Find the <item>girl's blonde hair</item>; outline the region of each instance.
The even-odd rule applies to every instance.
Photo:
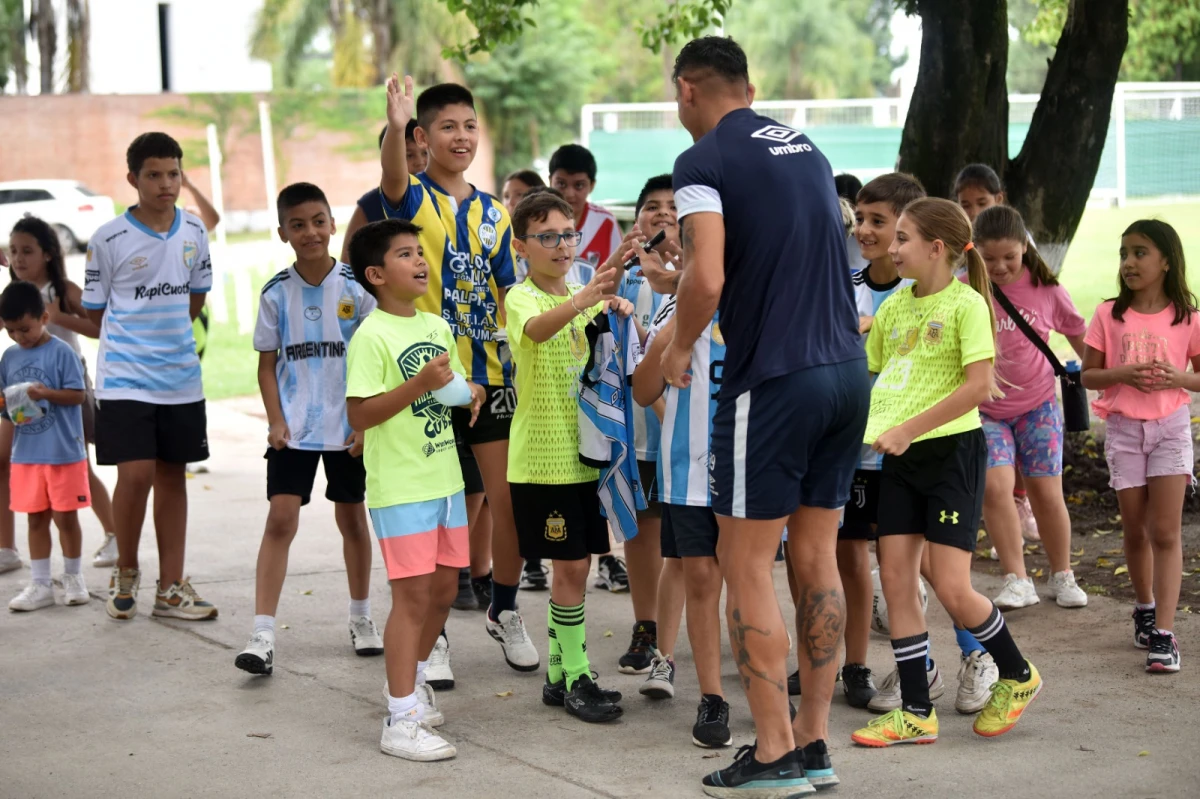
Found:
[[[855,225],[855,211],[853,206],[845,197],[839,197],[839,206],[846,235],[849,236],[853,233]]]
[[[996,349],[996,323],[991,285],[983,259],[973,245],[972,225],[965,211],[956,203],[940,198],[925,197],[914,201],[904,208],[903,216],[912,221],[921,237],[929,242],[942,241],[946,248],[949,265],[953,275],[966,262],[969,284],[983,297],[987,306],[994,349]],[[1003,396],[993,377],[992,395],[997,398]]]

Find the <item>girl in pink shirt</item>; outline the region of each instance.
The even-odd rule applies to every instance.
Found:
[[[1137,601],[1133,615],[1135,647],[1147,649],[1146,671],[1177,672],[1180,667],[1179,646],[1171,630],[1180,591],[1182,566],[1181,517],[1185,491],[1195,480],[1189,392],[1200,391],[1200,320],[1196,299],[1187,286],[1184,255],[1179,237],[1171,226],[1158,220],[1138,220],[1124,232],[1120,246],[1119,296],[1098,306],[1087,333],[1083,370],[1083,386],[1103,392],[1092,408],[1107,424],[1105,447],[1111,486],[1117,493],[1124,533],[1124,550]]]
[[[1005,396],[980,405],[981,418],[988,445],[988,466],[983,517],[1006,576],[1003,590],[993,599],[996,606],[1005,611],[1035,605],[1041,600],[1024,567],[1021,519],[1012,499],[1017,473],[1024,476],[1027,493],[1051,567],[1050,587],[1060,608],[1077,608],[1087,605],[1087,594],[1078,586],[1070,566],[1070,520],[1062,491],[1064,419],[1056,393],[1056,381],[1052,365],[1015,323],[999,301],[993,300],[996,322],[996,374]],[[1053,330],[1065,335],[1082,358],[1086,324],[1067,293],[1029,242],[1021,215],[1010,206],[996,205],[981,211],[975,220],[974,239],[987,267],[989,277],[1044,342]]]

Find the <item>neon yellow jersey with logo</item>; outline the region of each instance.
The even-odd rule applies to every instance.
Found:
[[[598,471],[579,463],[578,403],[579,379],[588,359],[589,349],[585,330],[590,318],[600,311],[600,304],[589,310],[587,315],[576,315],[570,323],[545,342],[535,343],[524,334],[524,327],[530,320],[570,300],[570,296],[583,288],[577,284],[567,284],[568,296],[550,296],[528,279],[508,293],[506,301],[508,335],[516,368],[517,405],[510,431],[508,473],[508,482],[556,485],[578,483],[598,479]]]
[[[965,382],[964,368],[974,362],[993,359],[995,352],[989,310],[983,297],[967,284],[953,279],[946,288],[931,296],[916,298],[910,285],[885,300],[878,310],[866,343],[869,371],[878,374],[873,386],[865,443],[872,444],[882,433],[915,417],[944,400]],[[919,441],[961,433],[982,427],[978,409],[973,410],[915,439]]]
[[[391,206],[381,191],[380,197],[386,216],[410,220],[421,228],[419,239],[429,270],[428,292],[416,301],[417,308],[439,316],[448,322],[456,339],[459,357],[468,368],[467,378],[478,384],[495,387],[512,386],[512,366],[501,352],[502,345],[496,334],[504,327],[498,289],[506,289],[516,283],[510,218],[502,203],[493,196],[477,190],[460,203],[425,174],[410,175],[410,184],[398,207]]]
[[[448,497],[464,488],[449,410],[428,392],[393,417],[366,431],[363,456],[367,475],[367,504],[371,509]],[[429,360],[449,351],[451,369],[460,375],[464,372],[449,325],[435,315],[419,311],[412,317],[397,316],[377,309],[368,315],[348,343],[346,397],[363,399],[386,393],[415,377]]]

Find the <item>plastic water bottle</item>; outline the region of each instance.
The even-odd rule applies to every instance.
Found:
[[[472,398],[471,392],[466,380],[462,375],[455,373],[453,379],[445,386],[430,393],[435,400],[447,407],[458,407],[468,405]]]
[[[1081,372],[1081,363],[1077,360],[1070,360],[1065,365],[1065,369],[1067,373],[1072,374]]]

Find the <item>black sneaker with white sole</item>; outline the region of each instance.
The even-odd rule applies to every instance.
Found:
[[[626,652],[619,659],[619,671],[624,674],[642,674],[650,671],[655,651],[657,647],[656,623],[652,621],[638,621],[634,625],[630,644]]]
[[[617,720],[623,713],[623,709],[586,674],[577,679],[574,685],[567,693],[564,705],[567,713],[589,723],[603,723]]]
[[[866,709],[870,700],[879,692],[873,682],[871,670],[863,665],[859,664],[846,664],[842,669],[843,689],[849,705],[855,708]]]
[[[542,700],[545,705],[559,707],[564,707],[567,692],[566,688],[565,677],[557,683],[550,683],[548,676],[543,685]],[[621,692],[607,689],[600,689],[611,703],[619,703],[623,698]],[[593,682],[596,675],[593,671]]]
[[[598,561],[597,576],[594,587],[607,590],[613,593],[623,593],[629,591],[629,579],[624,561],[610,554],[601,556]]]
[[[548,579],[549,569],[539,560],[527,560],[524,566],[519,584],[519,589],[529,591],[544,591],[548,589]]]
[[[757,743],[739,748],[733,764],[724,769],[713,772],[702,779],[702,787],[705,794],[718,799],[736,799],[740,797],[759,799],[766,797],[773,799],[794,799],[803,795],[814,793],[816,789],[806,780],[801,752],[795,749],[771,763],[762,763],[754,759]]]
[[[697,717],[692,732],[693,745],[703,748],[718,748],[732,745],[732,736],[729,726],[729,705],[721,696],[705,694],[698,706]]]
[[[1150,637],[1156,630],[1156,608],[1142,609],[1135,607],[1132,616],[1134,624],[1134,646],[1141,649],[1149,649]]]
[[[1170,633],[1164,633],[1156,631],[1149,636],[1149,650],[1146,661],[1146,671],[1153,673],[1174,673],[1180,671],[1180,654],[1178,644],[1174,635]]]

